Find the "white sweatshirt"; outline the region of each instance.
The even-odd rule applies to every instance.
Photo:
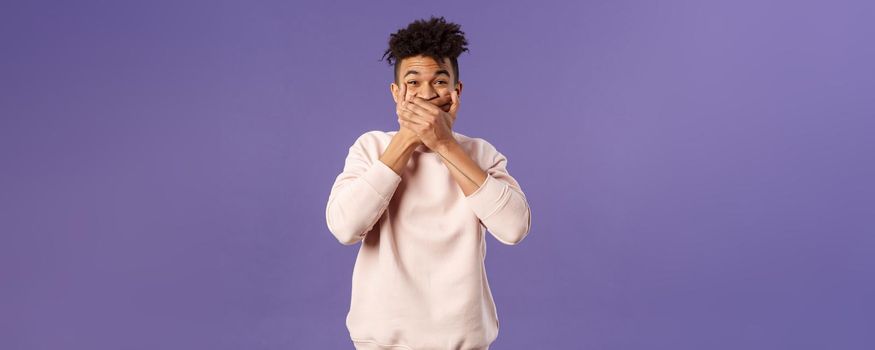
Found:
[[[345,324],[356,349],[487,349],[498,335],[499,321],[485,270],[486,245],[484,232],[488,230],[500,243],[515,245],[528,235],[531,223],[531,215],[526,197],[517,181],[508,173],[506,157],[487,141],[453,132],[455,138],[466,152],[488,175],[485,182],[474,192],[466,197],[439,154],[422,145],[418,146],[400,176],[379,159],[395,133],[373,130],[362,134],[349,149],[342,172],[337,176],[328,198],[326,209],[327,226],[337,240],[346,246],[361,242],[352,275],[351,302]]]

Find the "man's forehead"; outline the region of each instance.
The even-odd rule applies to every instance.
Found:
[[[450,63],[448,58],[443,58],[441,62],[436,61],[430,57],[422,57],[417,56],[413,57],[404,58],[401,63],[401,68],[416,68],[421,71],[425,71],[443,69],[447,69],[451,67],[451,63]]]

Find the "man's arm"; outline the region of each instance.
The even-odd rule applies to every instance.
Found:
[[[373,227],[386,209],[394,193],[402,179],[400,175],[416,146],[413,139],[406,133],[395,133],[386,149],[377,160],[371,161],[367,154],[366,145],[374,142],[374,135],[362,134],[350,148],[342,173],[337,176],[331,190],[326,208],[326,222],[329,230],[339,242],[345,245],[351,245],[362,240]]]
[[[415,149],[419,144],[418,137],[407,129],[402,127],[393,137],[386,149],[379,159],[392,168],[395,173],[400,175],[407,164]]]
[[[531,224],[531,212],[524,193],[517,182],[507,171],[507,158],[490,145],[486,148],[487,154],[492,160],[492,165],[485,171],[464,151],[457,141],[453,140],[442,145],[437,151],[466,196],[466,200],[480,220],[499,242],[509,245],[515,245],[528,235]]]

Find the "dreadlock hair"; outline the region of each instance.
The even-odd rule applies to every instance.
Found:
[[[459,83],[459,75],[458,56],[465,51],[469,51],[466,46],[468,42],[464,36],[464,32],[460,30],[460,25],[446,21],[443,16],[439,17],[431,16],[429,20],[420,19],[413,21],[405,28],[391,34],[388,42],[389,47],[384,53],[381,62],[385,57],[389,65],[394,65],[394,82],[399,85],[399,77],[400,61],[404,58],[420,55],[428,56],[439,62],[443,62],[443,58],[448,57],[452,65],[454,76],[454,85]]]

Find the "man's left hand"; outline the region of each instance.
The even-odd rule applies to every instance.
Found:
[[[452,126],[455,120],[459,105],[459,99],[456,89],[451,92],[452,102],[448,112],[418,96],[414,96],[410,101],[404,101],[401,107],[413,112],[413,118],[403,117],[398,121],[402,125],[415,131],[424,145],[429,148],[436,151],[440,147],[449,143],[456,141],[452,133]]]

